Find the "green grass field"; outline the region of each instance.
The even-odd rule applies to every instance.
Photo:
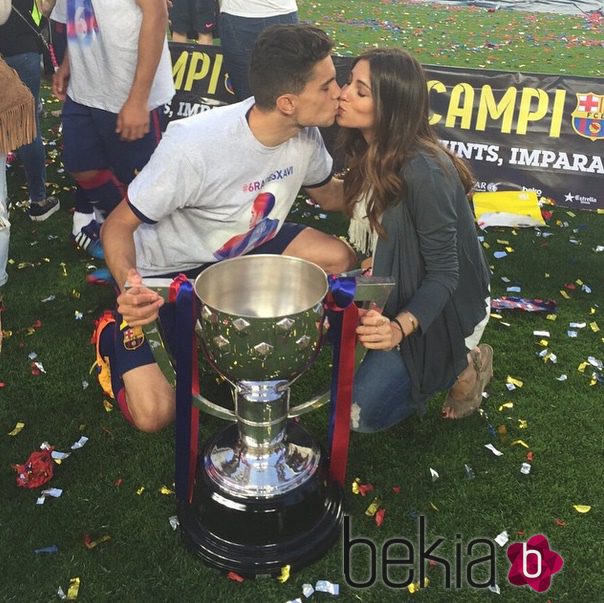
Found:
[[[86,286],[84,276],[94,263],[69,245],[71,182],[61,169],[59,123],[52,115],[60,106],[47,98],[45,126],[51,192],[61,196],[62,210],[43,224],[30,222],[23,206],[27,196],[20,166],[9,169],[9,193],[13,202],[9,281],[1,291],[5,338],[0,363],[0,566],[3,570],[0,600],[30,603],[58,600],[59,585],[66,593],[71,579],[80,578],[78,602],[198,601],[283,603],[302,596],[302,584],[325,580],[340,584],[339,598],[317,592],[312,601],[377,602],[420,601],[444,603],[481,601],[590,603],[601,600],[604,589],[603,518],[604,380],[596,362],[604,359],[604,235],[603,216],[555,208],[546,228],[535,230],[492,229],[483,234],[486,251],[493,269],[492,296],[505,295],[508,286],[519,286],[523,297],[551,299],[558,303],[554,321],[539,313],[508,312],[492,319],[484,337],[495,348],[495,374],[483,412],[459,422],[443,422],[439,417],[442,395],[430,401],[428,414],[379,435],[352,435],[345,503],[355,534],[370,538],[380,547],[388,540],[400,536],[417,543],[417,517],[426,517],[428,542],[444,537],[439,553],[454,562],[457,543],[508,532],[512,543],[542,532],[566,564],[543,595],[507,583],[508,562],[503,548],[497,550],[497,582],[501,594],[469,588],[445,589],[440,568],[429,568],[430,586],[412,595],[408,589],[386,588],[379,576],[371,588],[353,589],[345,585],[341,546],[336,546],[321,561],[292,575],[283,585],[273,578],[235,583],[201,564],[185,550],[168,520],[174,513],[172,428],[154,436],[138,433],[125,423],[117,410],[107,411],[91,368],[94,357],[89,341],[94,319],[113,302],[108,288]],[[582,18],[383,1],[324,1],[300,3],[300,16],[325,28],[336,40],[338,53],[354,55],[369,45],[397,45],[411,50],[425,63],[602,77],[604,61],[603,25]],[[46,486],[63,489],[62,496],[35,504],[40,491],[17,488],[12,464],[24,462],[44,441],[64,452],[83,435],[90,440],[54,468],[55,476]],[[344,234],[346,223],[339,217],[325,218],[301,199],[293,211],[295,219]],[[303,417],[303,425],[324,443],[326,434],[326,408]],[[321,387],[325,370],[306,375],[296,397]],[[386,512],[381,528],[364,512],[376,495]],[[225,425],[217,419],[202,414],[201,432],[204,439]],[[367,497],[352,494],[350,484],[355,477],[375,487]],[[368,577],[368,557],[355,555],[355,575],[359,581]],[[524,383],[512,392],[505,386],[509,376]],[[519,471],[529,453],[532,458],[530,475]],[[489,442],[504,454],[498,458],[484,448]],[[36,553],[37,548],[57,546],[55,554]],[[26,425],[19,434],[8,435],[19,421]],[[111,538],[89,549],[84,541]],[[496,260],[494,252],[508,248],[508,256]],[[590,505],[588,513],[579,513],[573,505]],[[546,349],[554,355],[546,361],[538,354]],[[533,335],[535,331],[549,330],[549,337]],[[475,479],[468,479],[464,464],[471,468]],[[402,581],[403,575],[394,570],[391,578]],[[459,557],[464,567],[471,555]],[[441,476],[433,482],[430,469]]]

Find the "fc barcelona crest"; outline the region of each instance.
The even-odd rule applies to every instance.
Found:
[[[576,93],[577,101],[577,106],[571,115],[572,119],[572,127],[576,133],[593,141],[598,140],[604,140],[604,95],[590,93]]]
[[[132,351],[140,347],[144,343],[145,339],[144,334],[141,327],[127,327],[123,332],[123,344],[126,349]]]

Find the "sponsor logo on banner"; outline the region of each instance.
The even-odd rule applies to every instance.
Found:
[[[588,93],[576,93],[577,105],[571,115],[572,119],[572,126],[575,132],[580,135],[593,141],[598,140],[604,140],[604,96],[590,92]]]

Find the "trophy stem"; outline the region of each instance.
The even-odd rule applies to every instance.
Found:
[[[287,420],[289,412],[289,383],[283,379],[276,381],[240,381],[235,388],[235,412],[239,429],[241,443],[253,454],[265,455],[276,448],[284,439]]]

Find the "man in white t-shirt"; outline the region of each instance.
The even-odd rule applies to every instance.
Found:
[[[72,240],[99,260],[103,258],[96,216],[102,219],[114,209],[123,197],[127,186],[147,162],[161,137],[160,114],[164,104],[169,103],[174,93],[171,63],[166,36],[168,18],[165,0],[57,0],[52,18],[66,23],[68,52],[53,79],[53,93],[64,102],[63,110],[64,164],[78,185],[76,197]]]
[[[147,165],[129,187],[128,196],[108,217],[101,232],[107,263],[121,291],[117,300],[120,319],[106,313],[98,323],[95,336],[99,379],[106,393],[115,397],[125,417],[143,431],[157,431],[174,419],[175,404],[174,393],[155,362],[139,327],[156,319],[164,302],[160,296],[143,285],[142,277],[184,273],[191,277],[215,260],[250,253],[274,253],[303,258],[321,266],[326,272],[340,273],[356,263],[355,253],[340,238],[285,220],[301,187],[325,210],[342,210],[342,181],[332,178],[332,160],[327,152],[317,126],[329,126],[334,122],[340,92],[331,55],[332,43],[322,30],[306,25],[276,25],[265,30],[259,37],[252,56],[249,79],[256,97],[173,122]]]

